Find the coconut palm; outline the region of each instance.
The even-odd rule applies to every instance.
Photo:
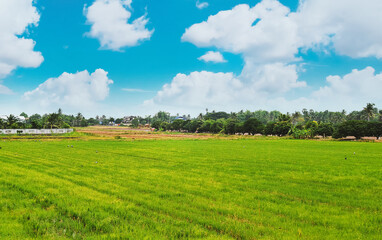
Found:
[[[61,126],[63,122],[61,116],[57,113],[52,113],[48,115],[46,123],[51,129],[56,128],[62,127]]]
[[[369,103],[367,103],[366,107],[364,107],[363,111],[364,111],[367,117],[368,121],[370,121],[370,119],[374,116],[375,112],[374,114],[374,108],[375,104]]]
[[[7,123],[8,127],[10,127],[14,124],[18,122],[18,120],[14,115],[10,114],[7,118]]]

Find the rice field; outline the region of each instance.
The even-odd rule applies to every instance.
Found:
[[[7,239],[382,239],[382,143],[289,140],[260,138],[256,139],[201,139],[128,141],[124,140],[30,140],[0,141],[0,239]]]

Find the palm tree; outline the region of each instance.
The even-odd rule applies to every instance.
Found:
[[[370,103],[367,103],[366,107],[364,107],[363,111],[365,112],[368,120],[369,122],[371,117],[372,118],[373,117],[375,113],[374,112],[374,108],[375,104],[373,103],[374,104]]]
[[[292,114],[292,121],[293,125],[296,125],[302,116],[300,112],[296,111],[296,112]]]
[[[10,114],[7,118],[7,124],[9,127],[18,122],[18,120],[15,116],[11,114],[11,116]]]
[[[51,127],[49,128],[53,129],[53,127],[57,128],[61,127],[62,123],[62,119],[60,115],[57,113],[51,113],[53,114],[49,114],[47,118],[47,124]]]

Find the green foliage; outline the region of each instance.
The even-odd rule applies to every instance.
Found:
[[[353,136],[359,139],[367,134],[367,123],[366,121],[352,120],[351,121],[347,121],[338,125],[335,130],[334,134],[333,135],[334,138],[340,138],[348,136]]]
[[[217,134],[215,133],[219,133],[222,132],[224,128],[225,120],[223,119],[219,119],[215,121],[214,121],[211,126],[211,132]]]
[[[258,119],[254,118],[250,118],[244,122],[243,127],[243,132],[247,133],[254,134],[262,133],[264,129],[264,127],[263,125]]]
[[[224,125],[224,133],[227,134],[235,134],[237,129],[237,125],[238,121],[235,119],[227,119]]]
[[[334,127],[333,124],[329,123],[320,123],[317,128],[316,131],[317,134],[323,136],[323,137],[332,136],[334,131]]]
[[[302,129],[294,128],[292,132],[291,131],[291,136],[296,139],[305,139],[310,138],[311,135],[310,130],[304,129]]]
[[[132,121],[131,126],[135,128],[137,128],[139,126],[139,122],[138,118],[134,118]]]
[[[151,127],[159,130],[160,126],[162,122],[160,121],[154,121],[151,125]]]
[[[186,128],[189,132],[195,132],[200,128],[203,123],[203,121],[198,119],[194,119],[196,120],[192,120],[187,123]]]
[[[276,123],[273,128],[273,132],[272,135],[284,136],[288,134],[292,127],[292,124],[288,121],[281,121]]]
[[[228,119],[230,116],[231,115],[225,112],[210,112],[212,113],[207,113],[204,117],[204,119],[209,120],[209,119],[213,120],[224,119]]]
[[[171,125],[171,129],[173,130],[175,130],[179,131],[183,129],[184,120],[178,119],[176,121],[175,119]]]
[[[167,122],[162,122],[160,125],[160,129],[161,131],[165,131],[170,130],[171,125]]]

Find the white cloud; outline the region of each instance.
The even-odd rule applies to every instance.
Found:
[[[207,21],[193,25],[185,31],[182,40],[192,43],[199,47],[216,47],[225,51],[235,53],[242,54],[246,57],[250,57],[260,62],[268,61],[295,60],[295,55],[298,51],[297,38],[297,25],[288,17],[289,9],[278,2],[273,0],[266,0],[251,8],[245,4],[239,5],[228,11],[222,11],[215,15],[209,17]],[[256,20],[261,20],[257,24],[253,25]]]
[[[193,25],[185,31],[182,40],[190,42],[199,47],[216,47],[221,50],[242,55],[244,59],[245,65],[241,75],[237,77],[242,81],[251,83],[246,85],[255,91],[253,94],[257,94],[258,91],[273,93],[286,92],[293,88],[306,86],[306,83],[297,81],[298,76],[296,66],[289,63],[297,60],[296,55],[298,52],[298,37],[297,26],[293,20],[289,17],[290,10],[275,0],[265,0],[251,8],[245,4],[238,5],[231,10],[226,11],[222,11],[215,15],[209,17],[207,21]]]
[[[293,64],[289,65],[282,63],[270,63],[261,65],[252,63],[251,61],[247,61],[245,65],[241,75],[238,77],[246,83],[246,90],[250,89],[252,92],[252,94],[258,94],[258,92],[267,93],[269,96],[278,94],[285,93],[291,90],[291,89],[304,87],[307,85],[306,82],[298,81],[297,66]]]
[[[199,9],[203,9],[208,7],[209,5],[209,3],[207,2],[201,2],[197,1],[196,3],[196,7]]]
[[[332,108],[340,104],[346,109],[361,108],[368,102],[382,103],[382,97],[381,93],[382,85],[382,73],[375,74],[375,69],[371,67],[368,67],[362,70],[354,70],[350,73],[342,77],[338,76],[328,76],[326,79],[328,85],[320,88],[320,89],[312,93],[312,99],[319,103],[318,105],[327,106],[328,108]]]
[[[124,47],[129,46],[129,47],[138,45],[142,41],[150,39],[154,31],[155,30],[148,30],[146,27],[148,20],[145,15],[136,19],[131,23],[129,23],[131,12],[127,9],[131,7],[131,0],[96,0],[92,5],[85,9],[85,13],[88,23],[92,25],[88,35],[99,40],[102,48],[109,49],[117,51]]]
[[[181,74],[177,74],[170,84],[165,84],[152,100],[145,101],[144,106],[158,109],[174,109],[174,112],[179,112],[186,109],[195,114],[207,107],[211,109],[219,109],[229,111],[237,110],[254,107],[263,108],[271,106],[277,107],[280,102],[287,101],[279,97],[269,97],[286,91],[292,88],[301,87],[305,87],[305,82],[298,82],[295,72],[295,65],[290,65],[286,66],[279,63],[261,66],[257,68],[257,72],[252,72],[251,75],[255,75],[249,79],[255,78],[259,81],[241,80],[232,73],[216,73],[204,71],[198,72],[193,72],[189,75]],[[289,106],[286,103],[284,109]]]
[[[382,19],[380,15],[382,11],[382,1],[378,0],[368,0],[364,1],[354,0],[303,0],[301,3],[297,12],[290,15],[291,19],[298,24],[299,30],[299,36],[301,40],[300,45],[307,48],[321,45],[326,46],[334,45],[333,47],[338,54],[349,56],[354,58],[367,57],[373,57],[382,58],[382,31],[380,30],[382,25]]]
[[[185,107],[201,107],[209,105],[224,105],[228,104],[233,100],[239,97],[238,91],[242,89],[242,83],[237,79],[236,79],[232,73],[215,73],[204,71],[200,72],[193,72],[188,75],[182,74],[178,74],[175,76],[170,84],[165,84],[153,99],[145,102],[146,105],[154,104],[159,105]]]
[[[179,75],[173,79],[171,84],[166,84],[156,97],[145,103],[177,107],[179,103],[185,107],[196,107],[199,103],[199,111],[208,106],[216,109],[222,105],[229,110],[246,108],[248,107],[269,109],[273,108],[288,111],[298,110],[304,107],[328,108],[337,110],[339,104],[348,109],[357,104],[362,105],[370,101],[381,102],[381,98],[377,91],[381,89],[381,75],[374,75],[374,69],[370,68],[360,71],[354,71],[342,78],[338,76],[328,77],[329,85],[313,93],[305,93],[310,98],[300,98],[293,100],[287,100],[286,96],[293,89],[307,86],[306,82],[298,80],[298,72],[303,64],[303,59],[297,57],[300,51],[312,49],[316,51],[329,51],[333,49],[336,53],[356,58],[363,57],[382,58],[382,32],[380,28],[382,21],[380,14],[382,10],[382,1],[376,0],[361,1],[353,0],[341,0],[337,1],[325,0],[302,0],[297,11],[293,12],[276,0],[264,0],[253,7],[244,4],[238,5],[231,10],[223,11],[209,17],[206,21],[195,24],[185,30],[181,41],[189,42],[199,47],[214,47],[220,50],[242,55],[244,62],[244,68],[239,76],[225,77],[224,72],[217,76],[213,73],[198,72],[187,75]],[[216,89],[221,89],[226,99],[214,91],[205,91],[205,89]],[[240,86],[234,88],[230,86],[230,81],[238,82]],[[178,76],[182,76],[180,81]]]
[[[223,56],[220,52],[208,51],[207,53],[197,59],[201,61],[208,62],[221,63],[226,62],[226,61]]]
[[[38,67],[43,61],[42,53],[34,51],[35,42],[31,39],[19,36],[27,32],[29,26],[37,26],[40,16],[33,4],[33,0],[2,0],[0,3],[0,79],[5,77],[18,67]]]
[[[185,31],[182,40],[190,42],[199,47],[217,47],[225,51],[242,54],[246,57],[250,57],[261,62],[266,61],[293,61],[299,50],[333,45],[334,49],[340,54],[356,58],[361,57],[373,57],[382,58],[382,32],[380,28],[382,21],[380,14],[382,10],[382,1],[376,0],[359,1],[355,0],[301,0],[297,12],[293,12],[276,0],[264,0],[253,7],[244,4],[238,5],[231,10],[222,11],[215,15],[209,17],[207,21],[193,25]]]
[[[10,89],[5,86],[1,84],[0,85],[0,94],[9,95],[13,94],[13,93]]]
[[[64,72],[62,75],[57,78],[51,78],[41,84],[36,89],[24,93],[23,99],[31,105],[36,106],[41,109],[51,110],[57,108],[57,106],[62,107],[66,107],[70,109],[82,110],[89,107],[94,107],[96,103],[105,99],[109,94],[109,85],[114,83],[107,76],[107,72],[101,69],[97,69],[94,73],[90,74],[87,70],[73,74]]]

